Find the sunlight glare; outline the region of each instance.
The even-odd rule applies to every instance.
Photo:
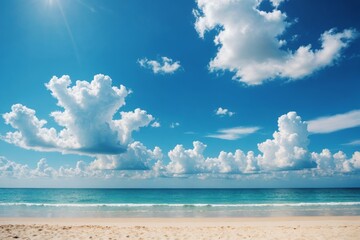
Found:
[[[55,5],[53,4],[58,0],[46,0],[46,2],[47,6],[51,7]]]

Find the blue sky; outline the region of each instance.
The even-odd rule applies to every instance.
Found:
[[[360,20],[357,10],[360,6],[359,1],[306,1],[302,0],[242,1],[173,1],[27,0],[5,0],[0,2],[0,70],[1,74],[0,111],[2,118],[0,125],[0,187],[20,186],[143,187],[238,187],[359,186],[360,151]]]

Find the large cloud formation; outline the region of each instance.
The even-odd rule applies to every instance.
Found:
[[[239,174],[244,174],[262,172],[299,170],[316,168],[316,161],[312,159],[307,147],[309,142],[308,137],[307,123],[303,121],[295,112],[290,112],[279,117],[278,122],[278,130],[273,133],[273,139],[269,139],[264,142],[258,144],[258,150],[262,153],[256,156],[253,151],[245,153],[238,148],[234,153],[221,151],[218,157],[213,158],[204,156],[203,153],[206,148],[206,145],[198,141],[193,142],[193,149],[186,149],[181,145],[177,145],[174,149],[169,152],[170,163],[166,166],[166,170],[171,173],[176,174],[211,173],[222,174],[226,173]]]
[[[97,177],[101,178],[122,177],[144,178],[155,177],[187,177],[191,176],[204,177],[208,176],[223,177],[258,176],[262,174],[273,174],[277,172],[298,172],[303,175],[314,176],[327,176],[349,174],[360,172],[360,152],[355,151],[350,158],[342,151],[332,154],[327,148],[318,153],[308,151],[309,138],[308,124],[295,112],[290,112],[278,117],[278,129],[273,133],[273,137],[258,144],[259,155],[252,151],[246,153],[239,149],[232,152],[221,151],[216,157],[209,157],[205,155],[207,146],[199,141],[193,141],[193,148],[187,149],[180,143],[167,153],[168,160],[164,158],[161,148],[156,147],[152,150],[146,148],[141,142],[135,141],[128,144],[126,153],[113,155],[107,154],[97,154],[95,160],[90,163],[78,161],[75,167],[61,167],[57,170],[47,165],[45,158],[40,160],[35,169],[31,169],[26,165],[18,164],[0,156],[0,177]],[[33,123],[39,125],[39,119]],[[136,170],[131,172],[123,170]]]
[[[50,113],[60,129],[46,127],[47,121],[36,117],[36,111],[20,104],[13,105],[10,112],[3,114],[5,123],[11,125],[16,131],[7,133],[2,139],[23,148],[41,151],[55,151],[93,156],[95,160],[90,163],[79,161],[74,168],[64,167],[57,169],[48,166],[45,159],[40,160],[35,169],[31,169],[26,165],[17,164],[4,158],[0,159],[0,170],[3,176],[12,176],[19,177],[27,174],[34,177],[93,176],[105,177],[118,176],[121,171],[122,176],[131,176],[124,174],[124,170],[135,170],[144,172],[139,177],[149,176],[230,175],[244,175],[285,171],[306,171],[312,174],[319,175],[346,174],[360,171],[360,153],[356,151],[350,159],[341,151],[333,154],[326,148],[320,153],[312,153],[308,150],[309,140],[309,131],[314,131],[314,121],[310,121],[310,126],[298,116],[296,112],[290,112],[278,117],[278,129],[273,134],[273,138],[258,144],[258,155],[253,150],[246,153],[239,149],[232,152],[221,151],[217,157],[209,157],[204,154],[207,146],[199,141],[193,141],[193,149],[186,149],[183,145],[179,144],[169,151],[166,160],[160,147],[149,149],[139,141],[134,141],[131,136],[133,131],[137,131],[142,127],[150,125],[155,119],[145,111],[138,108],[132,111],[124,112],[119,110],[125,103],[125,98],[131,92],[123,86],[112,86],[112,81],[110,77],[103,75],[96,75],[91,82],[83,81],[77,81],[73,87],[69,76],[53,77],[46,85],[62,110]],[[220,131],[218,138],[227,139],[235,139],[242,135],[254,132],[260,128],[237,128]],[[326,121],[322,119],[316,121],[334,122],[332,118]],[[343,118],[343,114],[333,119]],[[349,112],[352,117],[355,112]]]
[[[133,141],[131,135],[133,131],[137,131],[140,128],[148,125],[154,118],[145,111],[138,108],[133,111],[127,112],[121,112],[119,117],[114,116],[125,103],[125,99],[129,92],[122,84],[118,87],[112,85],[112,81],[110,77],[100,74],[95,76],[91,82],[83,81],[76,81],[75,85],[71,86],[70,76],[54,77],[46,84],[47,89],[51,91],[52,96],[58,100],[57,105],[65,110],[50,113],[55,121],[62,128],[59,132],[54,128],[45,128],[47,121],[38,119],[34,110],[20,104],[13,105],[10,112],[3,115],[6,124],[10,125],[18,131],[13,132],[9,132],[2,138],[8,142],[24,148],[42,151],[59,151],[65,153],[73,152],[81,154],[92,155],[105,154],[110,155],[114,155],[122,153],[126,151],[129,143]]]
[[[302,169],[316,166],[310,159],[310,157],[307,148],[309,142],[308,137],[307,123],[302,121],[300,117],[294,112],[290,112],[278,118],[278,131],[274,132],[273,139],[269,139],[262,143],[258,144],[258,148],[262,154],[259,158],[260,165],[265,169],[287,170]]]
[[[263,83],[264,81],[273,79],[277,77],[294,80],[302,78],[320,69],[330,65],[341,56],[342,51],[358,34],[356,30],[352,29],[346,29],[340,32],[333,29],[328,30],[323,33],[320,38],[321,46],[319,49],[313,49],[311,45],[299,46],[296,50],[286,49],[286,39],[283,39],[283,35],[290,24],[285,13],[278,9],[282,0],[272,0],[273,9],[268,12],[259,9],[262,0],[197,0],[197,9],[193,10],[196,18],[195,27],[200,37],[204,38],[206,32],[213,30],[217,31],[214,42],[218,49],[215,57],[209,62],[209,68],[211,71],[222,70],[228,70],[234,73],[234,79],[249,85],[258,85]]]
[[[217,176],[221,175],[236,174],[246,175],[257,173],[266,173],[282,171],[301,171],[303,175],[305,170],[308,174],[325,175],[343,174],[360,171],[360,152],[355,152],[350,159],[344,153],[340,151],[332,155],[329,150],[325,149],[320,153],[311,152],[308,150],[309,138],[308,124],[300,118],[295,111],[283,115],[278,118],[278,130],[273,133],[273,138],[258,144],[258,149],[260,153],[257,155],[252,151],[245,153],[238,148],[234,153],[230,152],[221,151],[217,157],[208,157],[204,156],[204,152],[207,146],[203,143],[198,141],[193,141],[193,149],[185,149],[182,145],[178,145],[167,154],[171,161],[162,168],[163,175],[179,176],[198,174],[214,174]]]

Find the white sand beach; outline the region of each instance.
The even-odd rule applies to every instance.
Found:
[[[305,217],[277,217],[255,218],[68,218],[0,218],[0,239],[296,239],[301,240],[301,239],[352,240],[359,239],[360,235],[360,216],[343,216],[339,217],[333,216],[315,217],[307,216]]]

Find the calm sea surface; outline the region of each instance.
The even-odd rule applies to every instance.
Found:
[[[360,215],[360,188],[354,189],[0,189],[0,217],[253,217],[276,216],[311,216]]]

